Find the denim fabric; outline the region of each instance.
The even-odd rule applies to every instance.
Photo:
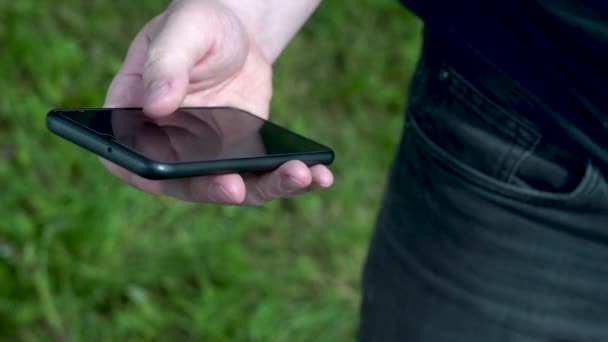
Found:
[[[396,157],[364,271],[359,341],[453,342],[467,341],[608,341],[608,183],[605,174],[584,149],[564,135],[540,127],[529,119],[531,111],[541,110],[526,98],[524,90],[502,74],[488,61],[472,53],[463,59],[445,52],[445,43],[427,35],[424,52],[412,84],[403,139]]]
[[[450,37],[446,43],[456,53],[465,45],[473,47],[528,90],[526,97],[535,99],[536,105],[543,108],[539,113],[527,113],[532,120],[543,129],[556,126],[584,147],[597,161],[608,161],[608,73],[608,3],[604,0],[512,0],[508,1],[486,0],[453,1],[445,0],[400,0],[404,5],[424,19],[425,26]]]

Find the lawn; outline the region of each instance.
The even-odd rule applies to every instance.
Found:
[[[272,120],[332,146],[336,152],[334,188],[292,200],[274,202],[262,208],[243,208],[181,203],[168,198],[150,196],[131,189],[109,175],[94,157],[46,132],[44,115],[53,107],[100,107],[108,85],[121,63],[131,38],[148,19],[162,10],[168,1],[0,0],[0,340],[50,340],[69,341],[142,340],[265,341],[350,341],[355,337],[360,291],[359,277],[392,155],[399,137],[407,83],[417,57],[420,40],[419,22],[392,0],[326,1],[275,65],[275,92],[271,115]]]

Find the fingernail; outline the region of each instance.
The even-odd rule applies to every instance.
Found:
[[[209,198],[214,202],[219,203],[227,203],[231,202],[231,198],[220,184],[213,184],[210,188],[209,194]]]
[[[301,182],[292,177],[285,177],[283,178],[282,178],[279,184],[279,187],[282,192],[290,192],[298,190],[302,188],[303,187]]]
[[[157,80],[153,82],[152,82],[148,88],[146,92],[146,102],[148,102],[156,99],[166,94],[169,90],[169,82],[164,80]]]

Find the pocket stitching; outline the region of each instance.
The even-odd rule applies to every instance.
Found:
[[[485,111],[476,104],[474,104],[475,108],[471,109],[479,118],[499,131],[515,141],[520,141],[527,145],[532,145],[531,141],[538,139],[541,135],[535,128],[519,118],[510,115],[509,111],[504,108],[491,99],[486,97],[478,88],[473,85],[464,77],[454,69],[446,65],[442,65],[440,72],[444,71],[451,75],[451,79],[457,79],[457,81],[463,83],[463,85],[490,106],[492,110]],[[517,126],[517,130],[505,130],[501,125],[499,117],[506,117],[512,124]],[[460,93],[450,90],[451,84],[447,84],[448,92],[460,101],[465,103],[469,106],[471,105]],[[496,113],[490,118],[479,114],[482,112]],[[444,79],[440,79],[441,82],[450,82],[449,77]],[[527,137],[521,134],[521,130],[533,138]]]
[[[539,203],[545,205],[559,206],[564,202],[574,200],[583,195],[587,194],[596,184],[598,180],[597,174],[593,172],[593,167],[590,161],[587,162],[585,173],[582,179],[573,191],[565,193],[556,193],[532,189],[527,189],[502,181],[500,181],[462,162],[451,155],[428,137],[418,124],[415,117],[418,113],[412,109],[408,109],[410,126],[413,128],[415,135],[415,141],[421,142],[421,147],[430,152],[435,160],[442,165],[445,170],[457,177],[482,189],[505,196],[530,203]]]
[[[452,67],[443,63],[440,67],[436,77],[443,85],[448,93],[460,102],[461,106],[467,107],[474,116],[484,124],[489,126],[500,134],[510,145],[503,156],[497,161],[498,171],[490,176],[505,182],[512,182],[513,177],[516,173],[518,167],[537,146],[542,138],[541,133],[528,123],[512,114],[493,100],[487,97],[476,87]],[[459,89],[463,88],[474,95],[479,101],[470,101]],[[515,151],[520,147],[523,151]]]

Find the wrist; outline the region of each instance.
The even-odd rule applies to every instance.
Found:
[[[300,0],[296,1],[276,0],[213,0],[232,11],[240,20],[247,31],[250,38],[270,63],[274,62],[314,11],[318,6],[321,0]]]

